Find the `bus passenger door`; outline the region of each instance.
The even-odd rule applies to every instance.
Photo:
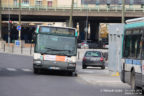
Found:
[[[141,49],[142,47],[142,53],[141,51],[142,55],[140,56],[142,56],[141,60],[142,58],[142,68],[141,66],[142,72],[142,84],[144,87],[144,39],[141,44],[142,45]]]
[[[142,84],[144,87],[144,59],[142,62]]]

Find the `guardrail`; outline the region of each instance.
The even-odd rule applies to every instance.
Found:
[[[122,6],[118,5],[120,6],[112,5],[114,6],[106,7],[99,6],[91,7],[83,7],[85,6],[79,7],[74,7],[74,11],[90,11],[88,12],[93,11],[98,11],[96,12],[105,11],[110,12],[111,11],[118,12],[122,10]],[[31,6],[23,6],[22,5],[21,10],[29,10],[29,11],[33,10],[40,11],[40,10],[47,11],[51,11],[49,10],[56,11],[66,11],[71,9],[72,8],[67,6],[65,7],[49,7],[45,5],[43,6],[38,6],[35,5]],[[10,6],[6,5],[2,5],[2,10],[19,10],[19,6],[9,5]],[[141,8],[137,7],[139,8],[135,7],[128,7],[130,8],[125,8],[126,13],[127,12],[131,11],[134,12],[139,11],[144,12],[144,8]]]
[[[25,44],[25,45],[20,47],[16,46],[12,43],[9,45],[4,43],[2,46],[1,44],[0,53],[4,53],[15,54],[23,55],[32,56],[34,52],[34,45],[32,44]]]

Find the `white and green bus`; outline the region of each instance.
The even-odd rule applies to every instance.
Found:
[[[121,80],[126,83],[130,84],[132,89],[135,89],[140,88],[144,89],[144,18],[137,18],[135,19],[131,19],[126,21],[124,33],[123,37],[122,56],[122,67]]]
[[[45,26],[37,26],[35,38],[35,44],[33,60],[33,67],[34,73],[39,73],[41,69],[56,70],[66,71],[70,73],[72,75],[73,71],[74,73],[76,69],[76,65],[77,47],[77,32],[75,28],[63,27]]]

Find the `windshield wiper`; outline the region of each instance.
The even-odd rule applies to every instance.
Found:
[[[54,51],[66,51],[71,52],[71,50],[63,50],[50,48],[46,48],[46,49]]]

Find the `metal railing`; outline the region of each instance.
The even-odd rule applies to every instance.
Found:
[[[25,44],[25,45],[20,47],[16,46],[13,44],[12,43],[9,45],[5,43],[2,45],[1,45],[0,49],[0,53],[5,53],[16,54],[23,55],[32,56],[34,52],[34,45],[32,44]]]
[[[89,13],[91,11],[98,11],[96,12],[104,11],[108,11],[106,12],[112,11],[117,12],[122,10],[122,6],[120,5],[112,5],[108,7],[109,6],[103,5],[105,6],[94,6],[90,7],[84,6],[78,7],[74,7],[74,11],[87,11],[88,9]],[[48,7],[47,5],[39,6],[35,5],[32,5],[28,6],[23,6],[22,5],[21,10],[30,10],[28,11],[34,10],[39,11],[41,10],[46,11],[50,10],[49,11],[53,10],[51,11],[66,11],[71,9],[71,8],[70,6],[66,6],[62,7],[61,6],[53,7]],[[136,7],[129,7],[125,8],[126,13],[128,11],[137,12],[135,11],[140,11],[144,12],[144,8],[141,8],[141,5],[140,5]],[[19,10],[19,6],[13,5],[9,5],[9,6],[6,4],[2,4],[2,10],[9,10],[7,9],[14,10]]]

